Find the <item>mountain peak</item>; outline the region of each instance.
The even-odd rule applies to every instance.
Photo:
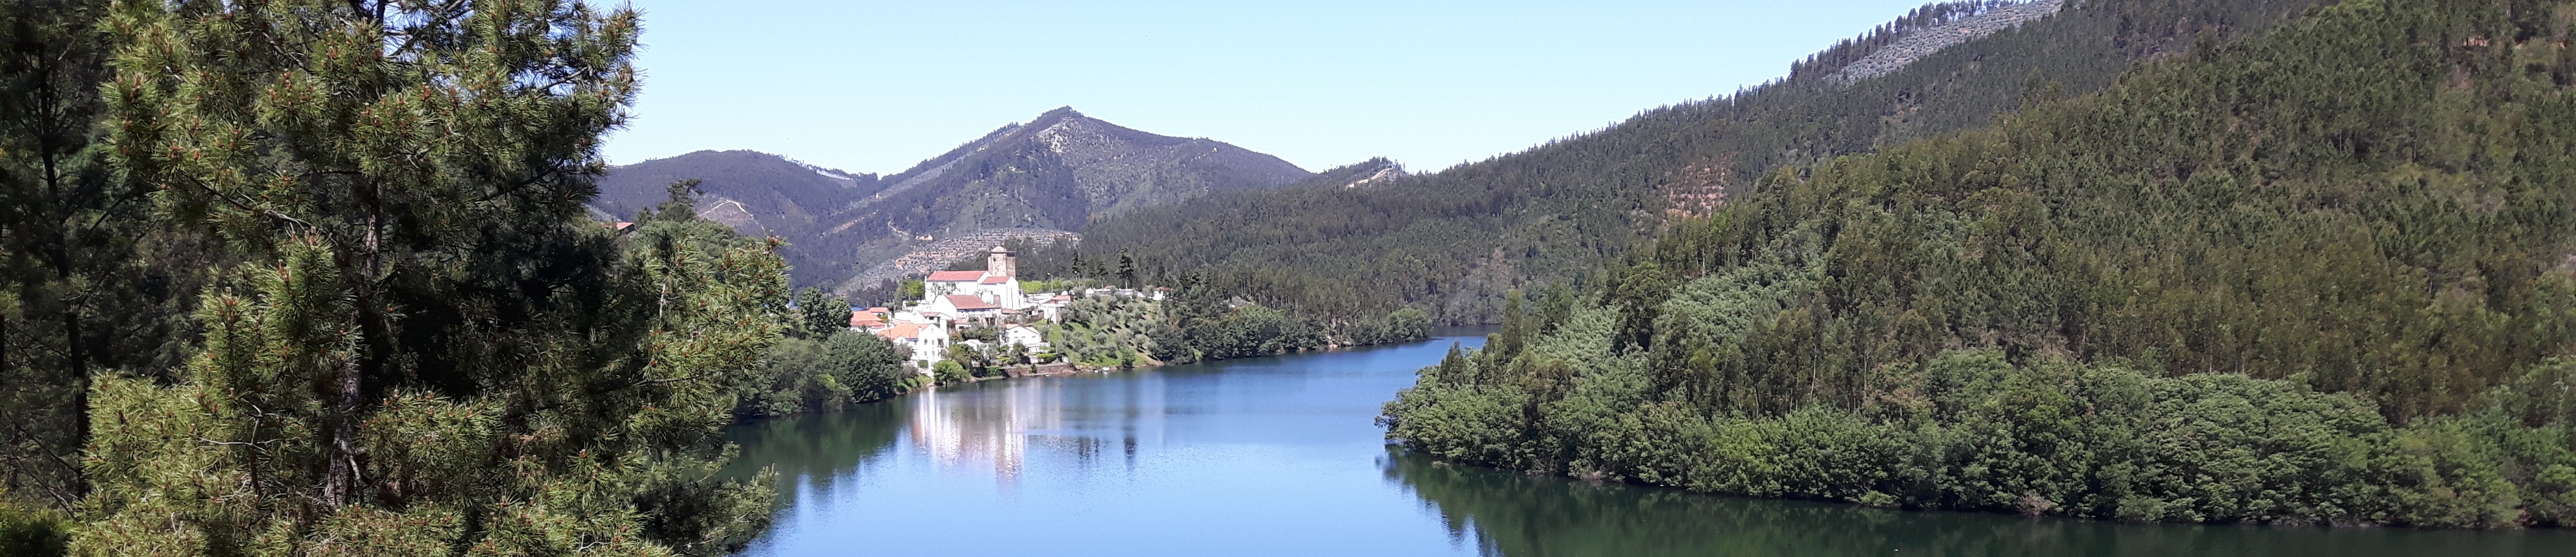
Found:
[[[1053,109],[1041,114],[1036,120],[1040,121],[1057,118],[1086,118],[1088,117],[1068,105]]]

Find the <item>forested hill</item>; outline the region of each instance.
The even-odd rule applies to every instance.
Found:
[[[1505,328],[1481,353],[1454,355],[1387,407],[1390,435],[1447,460],[1741,494],[2151,521],[2388,524],[2464,527],[2576,525],[2576,359],[2576,121],[2576,3],[2530,0],[2345,0],[2243,41],[2210,41],[2168,62],[2144,65],[2099,93],[2036,103],[1994,125],[1765,175],[1708,218],[1678,222],[1665,237],[1599,271],[1597,284],[1554,291],[1506,311]]]
[[[813,232],[819,221],[884,188],[876,175],[816,167],[776,155],[746,150],[700,151],[616,167],[599,180],[600,195],[591,204],[615,219],[628,220],[668,199],[667,185],[683,179],[702,179],[699,214],[725,223],[746,234],[774,233],[787,238],[803,237]]]
[[[1375,181],[1364,187],[1319,183],[1267,191],[1230,192],[1104,218],[1087,227],[1082,250],[1090,261],[1112,261],[1123,251],[1152,273],[1197,275],[1209,287],[1303,313],[1339,316],[1378,315],[1405,306],[1428,309],[1448,323],[1493,320],[1507,290],[1572,280],[1594,263],[1656,233],[1671,216],[1707,213],[1757,175],[1780,165],[1806,163],[1984,124],[2036,97],[2097,91],[2134,62],[2188,50],[2191,44],[2261,29],[2314,3],[2310,0],[2098,0],[2069,3],[2058,14],[1929,54],[1885,75],[1846,84],[1829,76],[1916,32],[1992,11],[2006,2],[1935,4],[1795,65],[1783,80],[1725,97],[1648,110],[1620,124],[1518,153],[1433,173]]]
[[[879,266],[953,237],[1013,230],[1081,231],[1093,217],[1184,200],[1213,192],[1279,187],[1314,175],[1276,157],[1210,139],[1170,137],[1135,130],[1086,116],[1068,107],[1049,111],[1026,123],[1013,123],[889,177],[810,166],[781,156],[749,151],[703,151],[616,167],[600,179],[600,197],[592,204],[609,218],[626,219],[668,197],[667,185],[681,179],[703,179],[697,213],[747,234],[779,236],[789,242],[783,252],[799,286],[840,287],[845,292],[876,286],[877,280],[853,279]]]

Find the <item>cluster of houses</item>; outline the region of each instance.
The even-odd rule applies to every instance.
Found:
[[[853,310],[849,325],[852,330],[874,334],[909,349],[914,366],[925,374],[946,357],[951,345],[962,344],[991,354],[1015,345],[1035,354],[1049,348],[1037,324],[1062,319],[1062,309],[1074,299],[1069,295],[1047,293],[1025,294],[1015,272],[1015,257],[1007,249],[997,246],[988,252],[986,271],[939,271],[925,278],[923,296],[899,309],[881,307]],[[997,341],[957,340],[962,332],[986,328],[998,329]]]

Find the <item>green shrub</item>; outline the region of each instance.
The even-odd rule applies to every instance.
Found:
[[[0,555],[31,557],[44,557],[64,555],[71,537],[72,522],[61,512],[39,505],[17,500],[0,489]]]

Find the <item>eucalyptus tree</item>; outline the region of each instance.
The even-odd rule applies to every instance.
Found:
[[[563,0],[118,0],[102,24],[116,43],[105,99],[111,163],[130,187],[151,189],[167,223],[208,239],[232,260],[201,296],[202,348],[168,381],[104,377],[95,384],[88,467],[93,487],[72,552],[85,555],[384,554],[716,554],[736,547],[761,525],[769,499],[765,481],[722,482],[712,476],[731,450],[713,435],[728,420],[734,394],[780,331],[787,289],[775,242],[709,242],[678,234],[615,235],[583,218],[602,164],[600,136],[624,123],[638,83],[631,57],[640,28],[636,13]]]

